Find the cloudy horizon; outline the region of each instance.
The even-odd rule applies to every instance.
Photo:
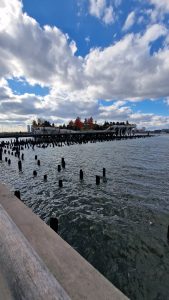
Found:
[[[168,20],[169,14],[169,0],[146,0],[140,1],[130,0],[127,7],[124,0],[81,0],[58,3],[53,0],[32,1],[24,0],[0,0],[0,131],[13,127],[23,128],[34,119],[42,118],[56,124],[65,123],[78,116],[83,119],[91,116],[99,122],[110,121],[128,121],[146,129],[169,128],[169,24]]]

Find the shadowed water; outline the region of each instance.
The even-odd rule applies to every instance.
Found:
[[[4,160],[0,163],[0,181],[7,183],[12,190],[20,189],[23,202],[28,206],[47,223],[52,215],[59,219],[59,234],[104,275],[114,284],[132,299],[164,300],[169,299],[169,246],[167,242],[167,229],[169,222],[169,137],[163,136],[143,139],[127,140],[90,144],[68,146],[42,149],[38,148],[24,150],[25,158],[23,162],[23,173],[18,173],[17,158],[10,156],[12,162],[10,167]],[[100,186],[95,186],[95,175],[102,175],[102,167],[106,167],[107,181],[101,180]],[[61,161],[61,157],[65,157],[66,169],[58,173],[57,166]],[[82,168],[84,172],[84,180],[80,183],[79,172]],[[63,179],[63,189],[58,188],[58,179]],[[36,153],[41,161],[40,168],[34,158]],[[43,182],[43,174],[48,174],[48,182]],[[37,178],[32,177],[33,170],[37,170],[38,174]]]

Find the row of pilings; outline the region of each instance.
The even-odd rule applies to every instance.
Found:
[[[14,163],[13,162],[18,164],[18,169],[19,173],[23,173],[21,172],[24,171],[24,161],[25,157],[23,152],[21,154],[20,149],[22,152],[26,147],[30,148],[30,145],[28,144],[24,147],[19,145],[14,147],[13,143],[9,143],[6,145],[4,145],[4,149],[0,148],[0,158],[1,162],[3,159],[9,166]],[[95,175],[95,183],[97,186],[100,185],[102,181],[107,183],[106,174],[106,170],[104,167],[102,170],[102,176],[100,175]],[[40,174],[39,179],[44,181],[44,182],[48,181],[48,175],[47,173],[43,175],[41,173],[40,168],[38,172],[35,168],[32,173],[33,177],[35,178],[39,176]],[[55,217],[50,217],[49,222],[50,227],[56,232],[58,232],[58,219]],[[61,163],[57,165],[58,174],[63,170],[66,168],[66,163],[64,158],[62,157],[60,162]],[[80,169],[79,172],[79,181],[81,181],[85,180],[85,175],[82,169]],[[36,153],[33,160],[35,161],[37,166],[40,167],[41,163],[40,159]],[[64,180],[63,180],[59,178],[58,181],[58,187],[59,189],[64,188]],[[15,189],[14,194],[18,199],[22,200],[20,190],[16,190]],[[11,159],[13,155],[13,160],[11,160]]]
[[[24,161],[24,152],[20,153],[20,150],[24,150],[24,147],[22,146],[17,146],[19,147],[13,146],[8,144],[4,146],[4,149],[0,148],[0,161],[4,160],[3,159],[3,157],[5,154],[4,161],[8,163],[8,165],[11,165],[11,161],[12,163],[10,156],[16,157],[18,162],[18,168],[19,172],[22,172],[22,161]],[[102,176],[97,175],[95,176],[96,180],[96,185],[99,185],[100,183],[101,178],[103,178],[103,181],[106,182],[105,177],[106,179],[106,170],[104,167],[102,171]],[[62,156],[60,164],[57,165],[57,170],[59,174],[63,168],[64,169],[65,169],[66,163],[64,158]],[[39,168],[41,166],[41,162],[37,155],[36,154],[34,158],[36,162],[36,164]],[[84,173],[82,169],[80,169],[79,174],[79,179],[82,180],[84,179]],[[38,175],[38,174],[37,170],[33,170],[33,174],[32,172],[33,177],[37,177]],[[59,187],[63,187],[63,182],[60,178],[59,181]],[[44,174],[43,179],[45,181],[47,181],[47,174]]]
[[[64,134],[50,135],[38,136],[28,139],[18,139],[11,140],[11,142],[2,141],[0,144],[0,148],[2,148],[6,145],[11,145],[14,147],[18,147],[22,146],[29,147],[29,146],[33,148],[36,146],[44,148],[49,146],[49,145],[54,147],[56,146],[61,147],[65,145],[70,146],[76,144],[81,144],[101,142],[119,140],[123,140],[141,138],[151,137],[152,136],[148,134],[140,135],[126,135],[116,136],[113,132],[109,131],[110,132],[100,132],[84,133]]]

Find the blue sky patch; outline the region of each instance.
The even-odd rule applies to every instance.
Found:
[[[131,103],[131,107],[134,112],[138,112],[139,111],[143,113],[153,113],[159,115],[167,116],[169,113],[169,106],[166,105],[164,101],[164,99],[160,99],[156,100],[152,100],[154,101],[149,100],[145,100],[141,102]]]
[[[11,88],[14,94],[21,95],[25,93],[38,95],[41,96],[45,96],[49,94],[49,88],[45,87],[41,87],[41,86],[37,84],[33,86],[28,83],[24,80],[23,79],[19,80],[15,79],[9,79],[8,82],[9,87]]]

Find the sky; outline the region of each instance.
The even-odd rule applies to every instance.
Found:
[[[148,129],[169,128],[169,0],[49,0],[0,0],[0,131],[8,130],[23,129],[35,119],[42,118],[58,125],[66,123],[78,116],[82,119],[91,117],[99,123],[106,121],[127,121],[137,124],[137,128],[144,127]]]

